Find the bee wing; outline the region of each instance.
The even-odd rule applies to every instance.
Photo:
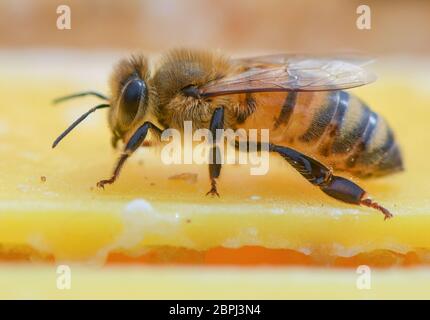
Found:
[[[362,67],[372,63],[376,60],[370,57],[359,54],[349,53],[333,56],[334,55],[326,56],[315,56],[304,54],[284,54],[274,54],[258,56],[241,58],[233,59],[233,63],[241,65],[258,66],[258,65],[262,66],[264,64],[281,65],[279,64],[285,65],[292,62],[307,60],[334,61],[338,61],[339,60]]]
[[[199,88],[201,96],[205,97],[239,93],[254,92],[297,91],[320,91],[341,90],[361,86],[374,81],[376,78],[373,74],[361,67],[361,65],[347,60],[328,58],[315,58],[291,55],[273,55],[246,59],[233,60],[234,63],[243,67],[244,71],[224,78],[213,81]]]

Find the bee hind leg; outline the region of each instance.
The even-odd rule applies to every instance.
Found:
[[[217,190],[216,181],[219,177],[221,172],[222,165],[221,164],[221,155],[220,150],[217,144],[216,137],[216,129],[224,129],[224,107],[219,107],[214,110],[211,120],[209,130],[211,131],[213,144],[210,151],[209,160],[209,174],[211,182],[211,189],[205,195],[220,196]]]
[[[146,137],[149,129],[155,130],[157,134],[161,134],[162,130],[150,122],[146,122],[141,126],[139,127],[131,137],[127,143],[124,150],[119,159],[114,169],[112,176],[108,179],[102,180],[97,183],[97,187],[104,188],[104,185],[114,183],[118,177],[123,166],[125,162],[133,152],[137,150],[144,142]]]
[[[312,184],[319,187],[322,191],[331,197],[347,203],[365,206],[378,210],[384,214],[384,219],[392,218],[392,214],[385,208],[368,198],[366,192],[359,186],[353,182],[343,177],[333,175],[330,169],[325,166],[321,163],[305,155],[290,148],[271,144],[269,146],[269,151],[278,153],[295,169]]]

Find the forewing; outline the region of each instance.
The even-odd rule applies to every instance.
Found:
[[[244,70],[244,71],[209,83],[199,88],[201,96],[213,96],[238,93],[253,92],[294,91],[320,91],[341,90],[364,85],[377,79],[373,74],[363,68],[364,60],[355,60],[356,63],[346,60],[330,58],[321,58],[307,57],[292,55],[273,55],[260,57],[233,60],[237,67]]]
[[[240,58],[232,59],[234,64],[243,65],[249,65],[262,66],[263,64],[280,65],[285,65],[289,63],[300,61],[310,60],[331,61],[341,61],[363,67],[375,61],[376,60],[372,58],[361,54],[347,53],[341,54],[335,56],[331,55],[325,55],[315,56],[307,54],[287,54],[284,53],[280,54],[275,54],[256,56]]]

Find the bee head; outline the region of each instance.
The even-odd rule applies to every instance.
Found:
[[[110,84],[112,95],[111,102],[112,106],[109,115],[109,123],[114,135],[114,139],[121,139],[127,131],[142,119],[143,119],[147,111],[149,103],[149,89],[148,87],[149,73],[147,60],[142,55],[133,56],[129,59],[122,59],[115,68],[110,80]]]
[[[154,97],[154,93],[151,94],[148,88],[149,73],[147,60],[141,55],[137,55],[130,58],[121,60],[115,68],[110,80],[111,94],[111,99],[97,92],[91,91],[82,92],[58,98],[52,102],[55,104],[68,100],[88,95],[95,96],[110,103],[99,104],[83,114],[76,120],[63,132],[57,137],[52,146],[53,148],[79,124],[83,121],[92,113],[101,108],[109,108],[109,124],[113,134],[112,142],[114,146],[119,139],[124,139],[125,134],[134,126],[144,119],[148,108],[150,97]]]

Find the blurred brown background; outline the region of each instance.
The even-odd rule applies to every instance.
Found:
[[[430,55],[430,1],[382,1],[330,0],[326,1],[308,0],[219,0],[215,1],[183,0],[90,0],[0,0],[0,48],[31,47],[58,47],[82,49],[101,48],[141,49],[151,51],[162,50],[176,46],[207,47],[231,51],[281,51],[316,52],[358,51],[380,54],[407,54]],[[56,25],[57,16],[56,7],[62,4],[70,5],[72,13],[72,30],[57,30]],[[357,8],[361,3],[371,7],[371,30],[358,30],[356,26]]]

